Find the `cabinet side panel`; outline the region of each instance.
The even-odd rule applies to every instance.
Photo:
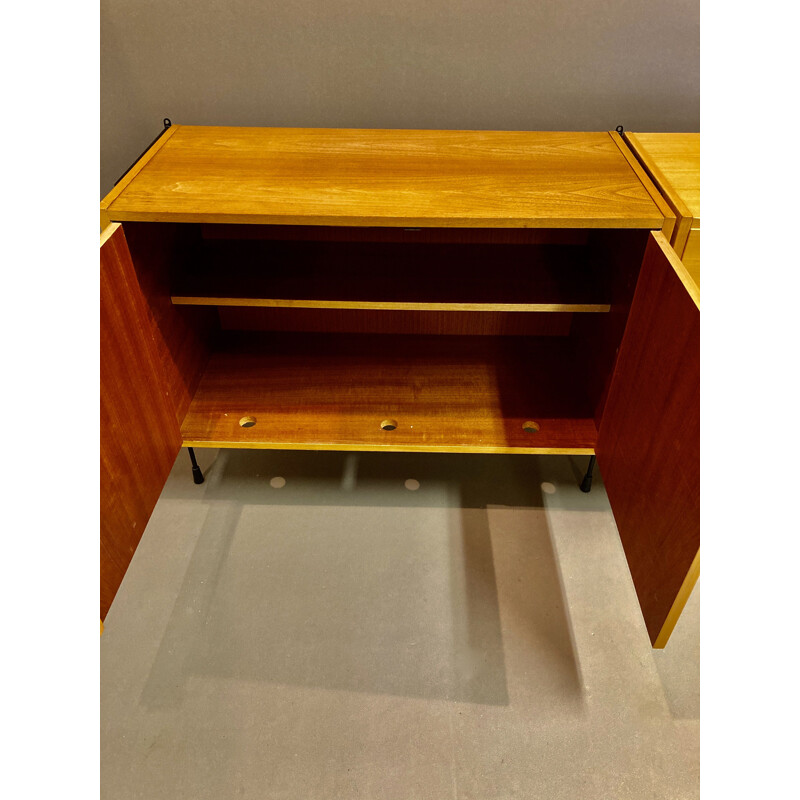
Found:
[[[650,237],[599,430],[597,456],[651,641],[665,644],[665,637],[658,638],[699,550],[699,309],[684,287],[664,249],[670,246]]]
[[[589,261],[601,280],[605,282],[605,296],[611,299],[610,314],[577,314],[573,316],[571,338],[576,361],[585,377],[587,392],[594,404],[595,423],[599,427],[616,361],[637,283],[638,276],[649,235],[648,231],[591,231],[589,245]]]
[[[180,428],[173,401],[165,382],[163,365],[160,355],[158,330],[138,281],[122,228],[118,228],[100,249],[101,369],[101,526],[100,558],[101,576],[101,619],[105,616],[120,584],[181,445]]]

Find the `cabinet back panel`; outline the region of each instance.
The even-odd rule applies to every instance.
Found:
[[[451,228],[412,228],[275,225],[201,224],[201,237],[210,240],[227,240],[232,239],[253,240],[294,241],[422,243],[539,244],[586,245],[590,233],[585,229],[557,229]]]
[[[472,452],[592,452],[597,432],[579,379],[572,367],[567,339],[533,337],[379,336],[285,333],[231,333],[220,337],[182,426],[183,441],[192,446],[298,449]]]
[[[567,336],[571,330],[573,312],[606,313],[609,307],[604,280],[590,261],[590,231],[571,229],[472,229],[355,227],[207,224],[196,226],[194,251],[172,283],[173,303],[217,305],[222,330],[414,334]]]
[[[525,311],[606,313],[609,309],[608,300],[587,257],[587,248],[552,245],[354,242],[325,242],[221,240],[203,242],[198,257],[173,286],[173,302],[177,304],[396,310],[422,310]]]
[[[568,336],[573,315],[569,313],[466,312],[456,311],[399,311],[385,310],[377,311],[324,309],[237,307],[220,306],[218,310],[221,328],[225,330],[384,334],[428,334],[514,336]]]

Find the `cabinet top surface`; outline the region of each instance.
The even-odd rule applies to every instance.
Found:
[[[650,167],[655,167],[661,174],[656,176],[665,192],[670,193],[670,188],[681,199],[699,225],[700,215],[700,133],[632,133],[628,135],[632,144],[640,155],[651,162]]]
[[[586,227],[661,228],[666,216],[620,148],[617,135],[606,132],[532,132],[255,128],[174,126],[156,143],[102,203],[112,221],[227,222],[236,223],[456,227]]]

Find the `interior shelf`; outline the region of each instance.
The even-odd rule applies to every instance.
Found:
[[[608,312],[611,306],[596,274],[586,260],[585,247],[549,245],[356,242],[227,240],[203,240],[197,259],[173,282],[172,303],[190,305],[430,311]]]
[[[590,408],[569,356],[569,342],[562,337],[491,337],[298,334],[300,333],[223,333],[207,366],[182,425],[184,445],[197,447],[531,453],[593,453],[597,434]]]

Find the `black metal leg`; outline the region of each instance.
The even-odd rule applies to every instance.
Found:
[[[193,448],[189,446],[188,450],[189,454],[192,464],[192,471],[194,483],[198,485],[204,483],[204,477],[200,468],[197,463],[194,452]]]
[[[587,471],[580,485],[581,492],[587,493],[591,490],[593,475],[593,471],[595,464],[596,458],[593,454],[590,459]]]

